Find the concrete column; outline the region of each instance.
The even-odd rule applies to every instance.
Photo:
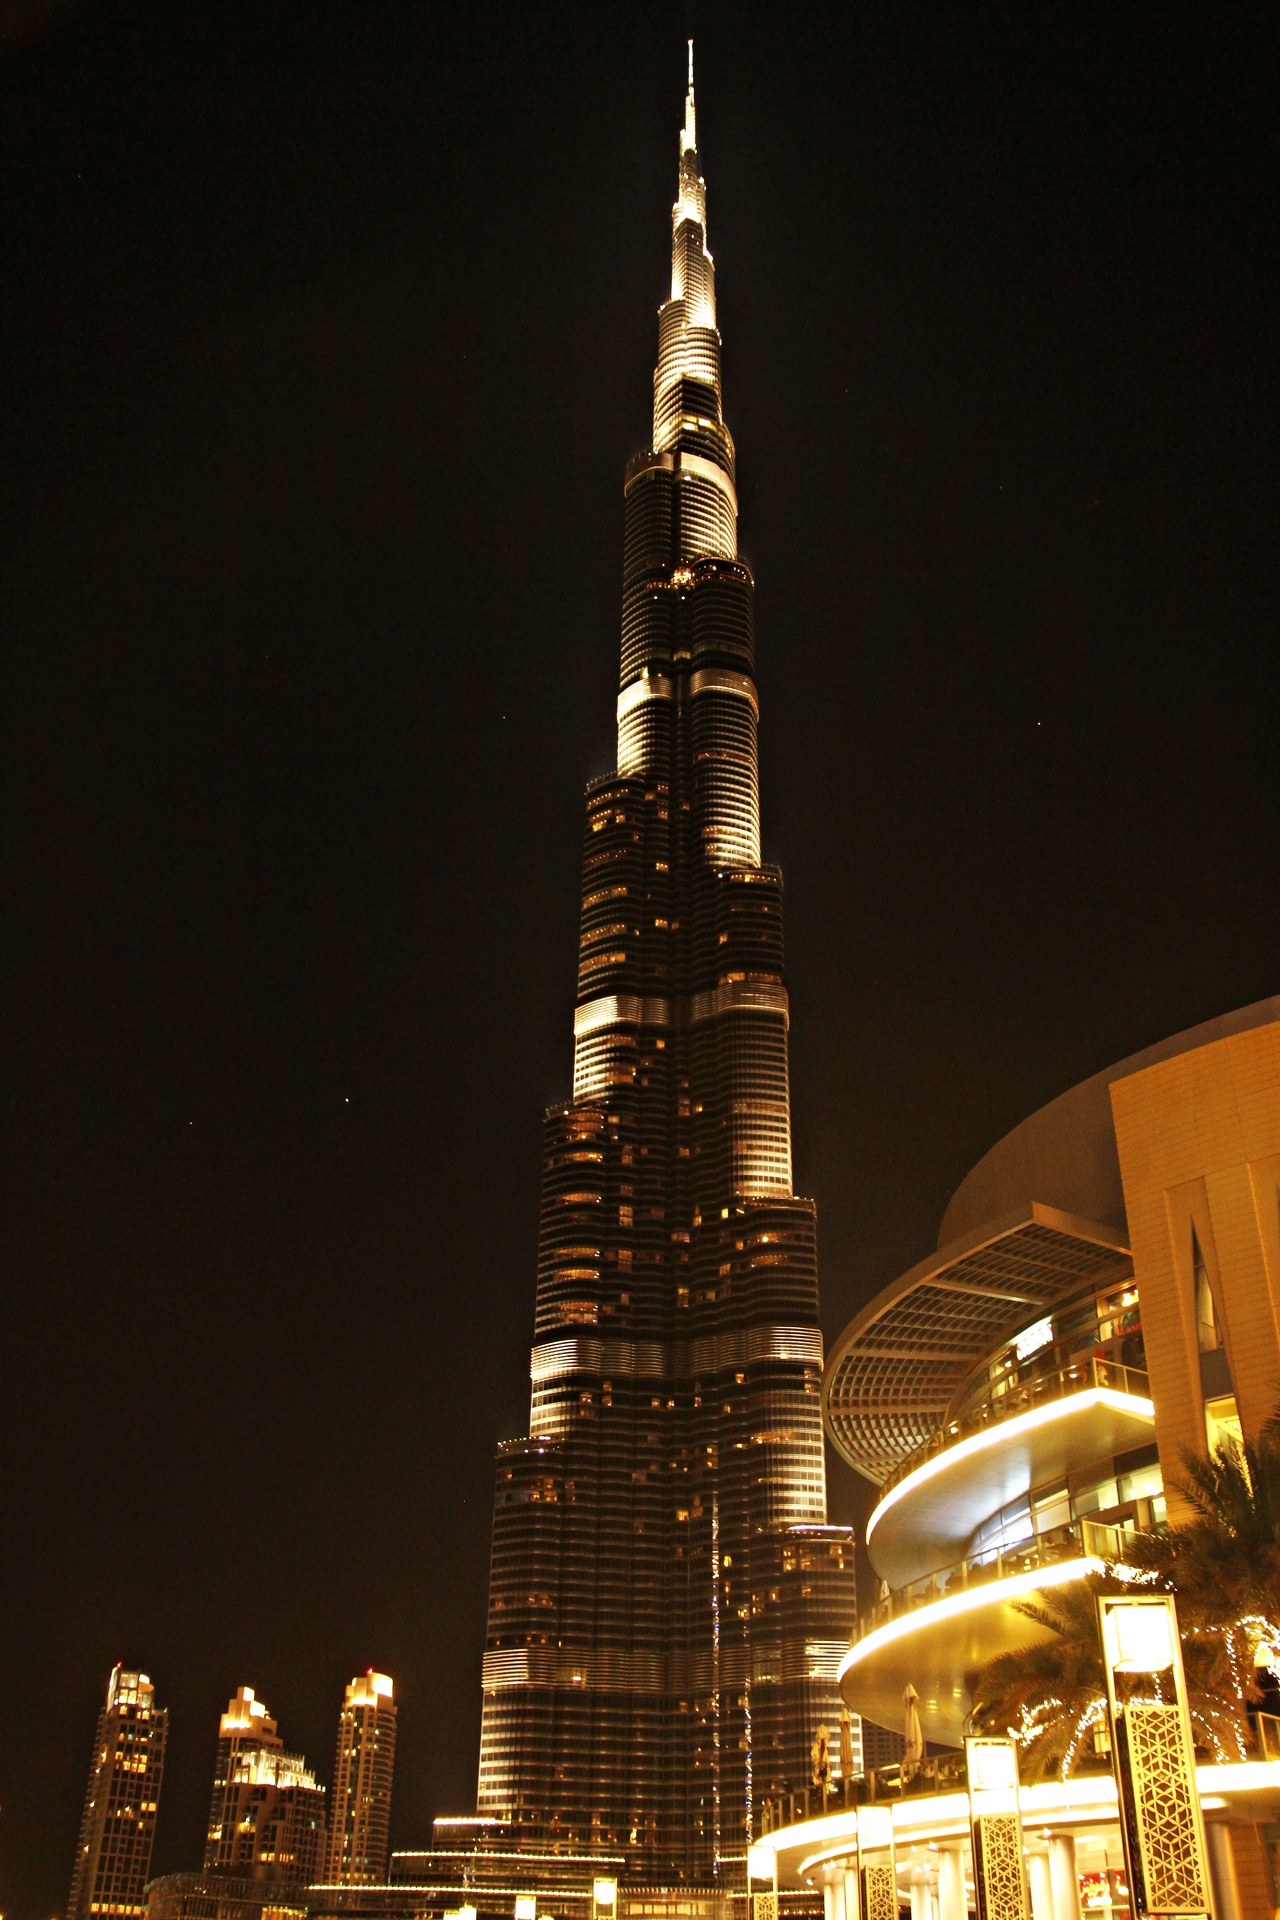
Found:
[[[1211,1876],[1219,1920],[1241,1920],[1239,1894],[1229,1825],[1222,1821],[1210,1821],[1205,1823]]]
[[[1032,1920],[1055,1920],[1053,1892],[1048,1853],[1032,1852],[1027,1859],[1031,1898]]]
[[[930,1909],[929,1892],[924,1873],[918,1869],[911,1874],[910,1883],[910,1906],[911,1920],[931,1920]]]
[[[1082,1920],[1080,1900],[1075,1838],[1072,1833],[1051,1833],[1048,1843],[1048,1853],[1054,1914],[1054,1920]]]
[[[939,1905],[939,1920],[967,1920],[967,1898],[965,1882],[965,1847],[961,1844],[944,1846],[940,1851],[938,1891]]]
[[[836,1889],[830,1880],[824,1880],[823,1889],[824,1920],[840,1920],[836,1907]]]
[[[856,1869],[847,1867],[843,1871],[845,1920],[861,1920],[860,1907],[860,1891]]]

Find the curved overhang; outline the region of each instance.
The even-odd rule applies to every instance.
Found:
[[[822,1384],[822,1416],[833,1445],[850,1466],[877,1485],[933,1437],[954,1395],[975,1364],[1031,1319],[1051,1309],[1086,1282],[1113,1285],[1132,1271],[1128,1245],[1113,1229],[1036,1203],[981,1227],[926,1258],[886,1288],[854,1317],[834,1345]]]
[[[866,1543],[875,1571],[895,1589],[959,1559],[981,1523],[1033,1488],[1051,1485],[1076,1468],[1150,1442],[1154,1431],[1154,1408],[1151,1399],[1104,1386],[1092,1385],[988,1426],[927,1459],[890,1488],[867,1520]]]
[[[969,1704],[963,1675],[999,1655],[1051,1638],[1052,1633],[1018,1611],[1015,1603],[1104,1570],[1102,1560],[1084,1555],[981,1582],[925,1603],[870,1631],[851,1646],[840,1663],[837,1676],[840,1691],[849,1708],[880,1725],[892,1727],[901,1723],[903,1694],[908,1682],[916,1688],[925,1738],[952,1746],[962,1743]]]
[[[752,1843],[751,1874],[756,1880],[776,1876],[778,1886],[785,1890],[819,1882],[827,1871],[857,1864],[857,1809],[849,1808],[775,1829]],[[1112,1834],[1119,1816],[1114,1776],[1108,1771],[1040,1782],[1020,1789],[1019,1799],[1025,1837],[1030,1845],[1038,1831],[1070,1831],[1080,1836],[1099,1829]],[[1200,1803],[1207,1814],[1264,1820],[1280,1814],[1280,1761],[1197,1766]],[[899,1866],[909,1869],[913,1850],[970,1837],[970,1812],[967,1793],[951,1791],[907,1795],[884,1803],[890,1811]]]
[[[941,1223],[939,1243],[961,1236],[976,1225],[1021,1203],[1034,1193],[1054,1205],[1098,1219],[1123,1222],[1125,1207],[1111,1098],[1111,1086],[1155,1064],[1195,1051],[1219,1040],[1280,1020],[1280,994],[1197,1025],[1131,1055],[1066,1091],[1021,1122],[986,1153],[955,1190]]]

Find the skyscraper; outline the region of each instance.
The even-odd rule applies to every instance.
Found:
[[[734,445],[722,412],[715,285],[698,157],[691,52],[672,236],[671,296],[660,309],[652,446],[627,466],[617,771],[588,785],[572,1100],[547,1114],[529,1438],[501,1446],[497,1466],[478,1802],[525,1836],[624,1854],[634,1876],[739,1884],[756,1808],[767,1793],[807,1783],[813,1727],[840,1714],[834,1679],[840,1633],[854,1624],[854,1578],[848,1531],[826,1528],[814,1203],[793,1195],[780,871],[761,862],[752,574],[738,556]],[[812,1636],[812,1581],[783,1580],[784,1546],[791,1541],[816,1566],[825,1634]]]
[[[329,1849],[326,1877],[331,1884],[381,1884],[387,1880],[390,1808],[396,1737],[396,1709],[391,1678],[370,1669],[365,1676],[356,1676],[347,1687],[340,1716],[331,1807]]]
[[[315,1881],[325,1856],[325,1792],[302,1756],[285,1753],[276,1723],[251,1688],[240,1688],[221,1717],[204,1870],[302,1885]]]
[[[66,1920],[89,1920],[90,1915],[130,1916],[144,1913],[143,1891],[148,1880],[167,1736],[168,1714],[155,1706],[153,1685],[147,1674],[123,1671],[119,1664],[112,1671],[98,1725]]]

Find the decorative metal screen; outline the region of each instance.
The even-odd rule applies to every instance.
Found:
[[[863,1920],[898,1920],[898,1902],[895,1871],[891,1864],[866,1865],[862,1868]]]
[[[984,1815],[974,1822],[980,1860],[980,1883],[985,1898],[983,1920],[1027,1920],[1022,1854],[1021,1823],[1016,1813]]]
[[[758,1893],[753,1896],[753,1920],[778,1920],[778,1902],[776,1893]]]
[[[898,1879],[891,1866],[863,1866],[862,1871],[862,1920],[898,1920]]]
[[[1178,1706],[1130,1701],[1124,1710],[1133,1805],[1143,1873],[1146,1912],[1200,1914],[1210,1912],[1208,1891],[1203,1876],[1197,1817],[1190,1784],[1194,1779],[1194,1754],[1187,1741],[1182,1713]]]

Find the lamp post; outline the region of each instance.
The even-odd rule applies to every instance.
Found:
[[[978,1920],[1027,1920],[1026,1882],[1024,1876],[1017,1751],[1013,1740],[984,1736],[969,1736],[964,1740],[973,1856],[975,1895]]]
[[[748,1887],[751,1894],[751,1920],[777,1920],[778,1909],[777,1890],[777,1855],[774,1849],[755,1844],[748,1847],[747,1861]],[[756,1891],[753,1882],[769,1881],[769,1890],[764,1892]]]
[[[857,1807],[857,1827],[861,1920],[898,1920],[898,1901],[892,1812],[888,1806],[871,1804]]]
[[[1175,1606],[1171,1595],[1099,1596],[1097,1601],[1121,1828],[1133,1920],[1177,1914],[1187,1920],[1214,1920],[1205,1833],[1197,1789],[1194,1752]]]

